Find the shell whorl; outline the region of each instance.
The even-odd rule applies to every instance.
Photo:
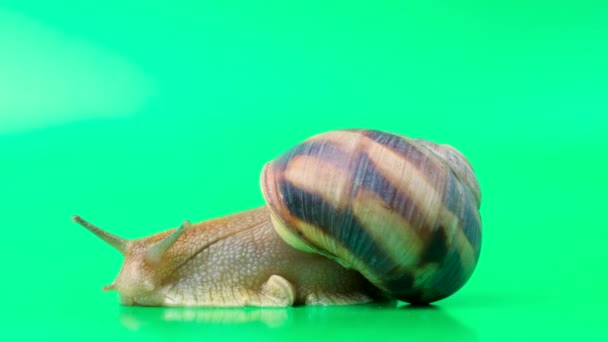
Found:
[[[479,186],[468,161],[456,150],[449,146],[373,130],[343,130],[317,135],[294,147],[265,166],[261,178],[262,190],[276,230],[291,245],[301,250],[318,252],[337,261],[346,267],[356,269],[384,293],[394,298],[412,303],[428,303],[447,297],[462,287],[471,275],[479,257],[481,240],[480,197]]]

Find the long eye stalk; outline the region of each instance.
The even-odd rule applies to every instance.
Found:
[[[107,232],[100,228],[81,218],[80,216],[74,215],[72,218],[73,221],[81,225],[101,239],[119,251],[122,255],[126,255],[128,240],[119,237]]]

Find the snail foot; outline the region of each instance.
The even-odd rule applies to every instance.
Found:
[[[374,301],[371,297],[365,294],[359,292],[345,293],[324,293],[314,292],[306,296],[305,303],[307,305],[316,305],[320,306],[339,305],[364,304]]]

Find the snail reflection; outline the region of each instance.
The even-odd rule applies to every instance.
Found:
[[[115,281],[105,289],[117,291],[123,305],[185,307],[240,307],[245,306],[282,307],[296,305],[329,305],[366,303],[379,298],[392,298],[415,304],[427,304],[451,295],[465,284],[477,264],[481,244],[480,189],[470,164],[460,152],[449,146],[373,130],[343,130],[317,135],[292,148],[265,166],[261,176],[262,193],[267,205],[263,207],[196,224],[184,223],[181,227],[138,240],[126,240],[102,230],[78,217],[74,219],[123,254],[125,261]]]
[[[138,330],[165,326],[169,324],[194,323],[204,323],[214,325],[235,324],[260,323],[268,327],[279,327],[285,324],[289,318],[289,312],[281,308],[250,308],[246,309],[226,308],[143,308],[125,306],[121,308],[121,314],[120,318],[122,325],[131,330]]]
[[[309,340],[313,339],[325,340],[327,331],[331,331],[345,339],[360,340],[364,338],[377,339],[378,331],[395,331],[396,325],[404,329],[399,329],[399,339],[432,340],[450,335],[450,341],[474,341],[478,340],[475,330],[443,309],[434,306],[424,307],[417,307],[398,305],[394,302],[382,302],[353,306],[331,306],[327,307],[309,306],[290,308],[147,308],[125,306],[121,308],[121,322],[126,328],[158,335],[166,334],[171,337],[177,331],[188,331],[204,337],[209,334],[215,334],[238,330],[251,336],[267,334],[268,328],[272,328],[276,334],[292,335],[297,333]]]

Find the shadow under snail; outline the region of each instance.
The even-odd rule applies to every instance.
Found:
[[[264,166],[261,176],[261,186],[266,206],[195,224],[185,223],[178,228],[140,239],[126,240],[104,231],[76,216],[72,218],[119,251],[126,258],[115,281],[104,289],[117,291],[123,305],[162,306],[201,306],[224,307],[259,306],[324,305],[365,303],[379,298],[389,298],[416,304],[425,304],[445,298],[460,289],[470,277],[478,261],[481,241],[480,189],[470,164],[459,151],[449,146],[373,130],[339,130],[313,136]]]

